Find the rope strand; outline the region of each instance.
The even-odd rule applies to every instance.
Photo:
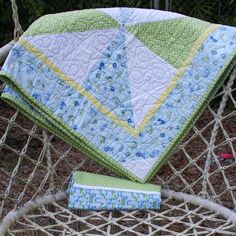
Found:
[[[11,0],[12,12],[13,12],[12,16],[14,23],[15,27],[14,28],[14,41],[18,41],[19,37],[23,34],[23,30],[20,23],[19,18],[17,5],[15,0]]]

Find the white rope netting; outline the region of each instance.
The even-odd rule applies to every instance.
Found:
[[[183,141],[175,153],[153,178],[151,182],[162,185],[164,189],[162,190],[163,199],[161,210],[133,211],[71,211],[67,208],[65,191],[70,173],[75,169],[110,175],[115,174],[97,164],[58,138],[36,126],[34,123],[0,100],[0,235],[34,236],[49,235],[116,235],[213,235],[236,235],[236,155],[235,151],[236,143],[236,90],[235,86],[236,68],[234,71]],[[15,24],[14,40],[23,32],[19,22],[15,0],[12,0],[13,12],[13,17]],[[0,61],[3,61],[12,43],[0,50]],[[234,156],[230,159],[224,159],[219,157],[221,153],[228,153]],[[0,93],[3,88],[3,83],[0,87]]]
[[[151,182],[164,186],[162,207],[160,211],[141,211],[121,212],[69,211],[66,205],[66,194],[58,191],[64,191],[67,185],[69,176],[72,170],[77,169],[111,175],[115,174],[95,163],[69,145],[64,143],[56,137],[39,128],[32,122],[6,104],[2,100],[0,107],[0,180],[0,216],[2,220],[2,229],[7,230],[9,235],[146,235],[236,235],[235,215],[236,203],[236,170],[235,166],[236,128],[236,89],[234,83],[236,76],[236,69],[184,140],[176,152],[154,177]],[[222,153],[229,153],[235,157],[231,159],[223,159],[218,156]],[[168,189],[192,195],[187,197],[175,192],[168,191]],[[210,200],[205,202],[203,198]]]

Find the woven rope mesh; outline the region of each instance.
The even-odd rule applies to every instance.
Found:
[[[15,110],[0,100],[0,220],[2,220],[10,210],[19,209],[28,201],[48,193],[66,189],[69,176],[72,170],[82,170],[116,176],[115,174],[97,164],[70,146],[51,134],[46,132]],[[204,112],[178,148],[176,152],[154,177],[150,182],[160,184],[165,188],[190,194],[199,195],[235,211],[236,207],[236,164],[235,160],[236,134],[236,98],[235,73],[226,87],[227,81]],[[102,211],[98,212],[90,211],[70,211],[66,206],[66,199],[43,206],[26,214],[18,219],[16,223],[12,223],[8,235],[138,235],[236,235],[236,227],[231,221],[226,219],[217,213],[183,201],[172,200],[164,197],[161,210],[157,211],[146,211],[112,212]],[[225,160],[218,157],[222,153],[228,153],[233,154],[234,158]]]

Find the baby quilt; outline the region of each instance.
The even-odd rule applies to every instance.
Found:
[[[0,77],[7,84],[1,97],[40,125],[87,154],[96,161],[122,175],[139,182],[146,182],[157,171],[173,152],[184,136],[197,119],[226,78],[235,64],[236,46],[236,28],[210,23],[183,15],[165,11],[129,8],[103,8],[68,12],[43,16],[33,23],[13,47],[2,69]]]

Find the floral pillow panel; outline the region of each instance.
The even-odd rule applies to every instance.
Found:
[[[145,183],[147,184],[142,184],[118,178],[96,174],[86,172],[78,171],[74,171],[71,177],[70,182],[68,189],[68,208],[72,209],[91,210],[131,210],[140,209],[159,209],[161,204],[161,200],[160,187],[156,185]]]
[[[20,38],[11,51],[1,71],[1,79],[8,84],[1,97],[19,109],[42,126],[82,151],[101,164],[124,176],[140,182],[144,182],[151,178],[173,152],[222,84],[235,64],[236,46],[236,28],[228,26],[213,24],[183,15],[165,11],[129,8],[105,8],[67,12],[43,16],[33,23],[29,28]]]

